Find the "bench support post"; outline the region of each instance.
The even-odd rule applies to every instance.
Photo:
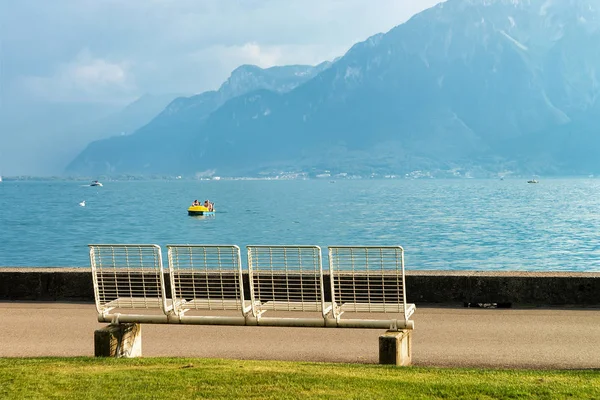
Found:
[[[408,366],[412,364],[411,339],[412,330],[401,330],[397,331],[388,331],[379,337],[379,364],[388,364],[400,366]]]
[[[136,323],[120,323],[122,324],[108,325],[103,328],[99,329],[94,332],[94,348],[96,357],[134,358],[142,356],[142,346],[141,325]]]

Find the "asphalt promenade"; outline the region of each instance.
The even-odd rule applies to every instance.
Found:
[[[426,307],[417,305],[413,338],[413,364],[419,366],[560,369],[579,369],[600,368],[600,309],[479,309],[456,307]],[[143,353],[145,357],[161,356],[242,359],[366,363],[377,363],[379,330],[305,328],[155,325],[142,325]],[[93,356],[93,332],[104,325],[97,322],[94,304],[43,302],[0,302],[0,357],[83,356]]]

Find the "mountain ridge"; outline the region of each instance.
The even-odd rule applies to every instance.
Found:
[[[281,93],[291,89],[331,66],[330,62],[325,61],[315,66],[298,65],[263,68],[252,65],[243,65],[236,68],[218,90],[208,91],[189,97],[180,97],[175,99],[161,112],[146,125],[140,128],[129,137],[115,137],[100,141],[93,142],[68,165],[66,169],[67,173],[82,172],[81,164],[88,164],[83,173],[97,174],[96,169],[109,172],[127,160],[128,153],[117,150],[111,152],[117,155],[120,159],[115,161],[90,161],[94,153],[116,146],[131,144],[136,148],[136,152],[148,148],[146,143],[138,143],[137,137],[142,142],[164,137],[174,130],[178,130],[180,136],[186,137],[196,132],[198,127],[206,120],[211,113],[230,100],[253,90],[266,88]],[[150,154],[146,156],[142,154],[143,166],[158,159],[156,154]]]
[[[289,168],[308,168],[314,164],[330,170],[334,164],[351,171],[378,171],[400,174],[417,169],[446,170],[473,168],[493,175],[509,166],[522,173],[598,173],[600,167],[585,150],[588,144],[596,144],[595,123],[600,116],[596,67],[600,65],[598,14],[597,0],[570,0],[568,4],[538,0],[449,0],[420,13],[386,33],[374,35],[355,45],[341,58],[289,90],[275,91],[265,84],[259,89],[232,97],[198,120],[169,122],[174,141],[197,145],[185,150],[171,144],[164,146],[165,135],[155,136],[156,144],[145,144],[143,156],[131,154],[135,144],[115,145],[121,158],[117,161],[108,150],[101,154],[114,172],[179,172],[192,173],[196,170],[217,170],[219,174],[254,173],[279,165]],[[585,159],[571,160],[562,151],[567,136],[571,154],[588,154]],[[73,169],[85,170],[85,165],[74,163]],[[381,148],[395,148],[395,156]],[[549,141],[540,147],[539,140]]]

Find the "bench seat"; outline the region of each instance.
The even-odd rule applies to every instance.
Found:
[[[103,304],[106,311],[108,311],[116,308],[127,309],[162,309],[162,298],[134,297],[120,297],[118,298]],[[170,299],[166,299],[167,307],[165,311],[169,311],[173,309],[173,301]]]
[[[191,309],[206,310],[240,310],[242,306],[240,300],[228,299],[206,299],[196,298],[194,299],[181,301],[179,305],[181,308],[189,310]]]
[[[259,306],[261,310],[278,311],[310,311],[321,312],[323,305],[321,302],[317,302],[279,301],[268,301],[260,304]],[[324,304],[326,313],[331,309],[332,303],[330,302],[325,302]]]
[[[380,313],[406,313],[407,318],[411,316],[414,312],[416,308],[415,304],[406,304],[406,309],[403,304],[399,304],[355,303],[344,303],[340,306],[340,310],[346,312],[357,312]]]
[[[176,314],[183,315],[189,311],[214,311],[218,310],[227,311],[239,311],[244,316],[251,312],[250,302],[245,300],[239,247],[234,245],[167,245],[168,255],[169,273],[173,298],[177,299]]]

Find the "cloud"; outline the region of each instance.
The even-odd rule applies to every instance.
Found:
[[[122,65],[110,63],[102,59],[94,59],[89,62],[84,64],[74,66],[71,71],[75,82],[80,85],[87,88],[99,85],[103,86],[112,84],[121,85],[126,81],[125,75],[126,75],[125,71]]]
[[[316,44],[262,45],[257,42],[248,42],[238,45],[216,45],[199,49],[188,54],[186,63],[199,67],[210,59],[210,65],[217,68],[219,78],[212,80],[217,86],[225,80],[232,70],[243,64],[252,64],[264,68],[280,65],[304,64],[315,65],[326,60],[331,60],[347,50],[345,47],[335,47]]]
[[[255,0],[233,1],[211,0],[57,0],[49,1],[22,0],[4,4],[0,27],[4,50],[3,71],[4,86],[11,96],[36,96],[43,99],[81,99],[107,101],[112,94],[114,100],[146,92],[197,92],[218,87],[239,64],[252,63],[263,67],[291,63],[315,64],[341,55],[356,42],[376,33],[383,32],[404,21],[416,12],[435,4],[439,0],[327,0]]]
[[[134,97],[138,89],[129,71],[132,64],[125,61],[116,62],[96,57],[87,49],[84,49],[71,61],[57,65],[52,73],[46,76],[25,76],[20,79],[20,86],[31,95],[37,99],[62,102],[87,101],[91,99],[101,102],[109,102],[116,97],[125,97],[129,100]]]
[[[264,68],[272,66],[282,62],[284,56],[282,48],[278,46],[262,46],[256,42],[250,42],[239,45],[215,45],[199,49],[188,54],[188,62],[194,65],[198,65],[211,59],[211,64],[215,64],[219,65],[220,69],[234,67],[243,64],[253,64]]]

